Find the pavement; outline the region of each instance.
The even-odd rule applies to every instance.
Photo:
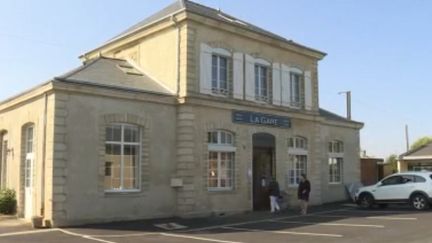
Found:
[[[276,242],[318,242],[322,243],[331,242],[432,242],[432,210],[418,212],[408,207],[390,207],[385,209],[362,210],[350,204],[331,204],[317,207],[312,207],[309,214],[305,216],[300,215],[297,211],[287,210],[277,214],[271,214],[267,212],[255,212],[244,214],[193,219],[170,218],[166,219],[132,221],[104,224],[97,224],[66,228],[41,229],[35,230],[24,224],[12,226],[12,221],[23,222],[15,219],[0,220],[0,243],[38,242],[51,243],[59,242],[66,243],[85,242],[124,243],[142,243],[159,242],[174,243],[197,242],[241,243]],[[8,221],[11,226],[2,227],[4,221]]]

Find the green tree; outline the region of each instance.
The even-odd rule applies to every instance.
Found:
[[[398,156],[396,154],[392,154],[385,159],[385,163],[386,163],[390,164],[393,172],[396,172],[397,170],[397,166]]]
[[[422,137],[418,139],[410,146],[410,150],[413,150],[418,148],[422,146],[431,142],[432,142],[432,137],[430,136],[426,136]]]

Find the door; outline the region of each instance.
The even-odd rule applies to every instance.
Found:
[[[34,135],[33,130],[34,130],[33,126],[28,126],[26,129],[26,139],[25,143],[26,149],[26,154],[24,164],[24,217],[30,220],[33,215],[33,195],[32,197],[33,191],[33,182],[34,152],[33,137]]]
[[[373,192],[376,200],[397,200],[408,199],[409,195],[409,193],[415,185],[413,183],[408,181],[403,177],[399,175],[395,176],[393,176],[386,179],[382,181],[382,183],[375,188]]]
[[[6,188],[6,176],[7,168],[8,148],[8,142],[7,133],[4,132],[3,134],[0,134],[0,147],[1,145],[0,152],[0,189],[2,189]]]
[[[31,219],[33,206],[32,204],[33,200],[32,196],[33,188],[33,168],[34,160],[33,155],[34,154],[30,153],[26,155],[25,164],[25,169],[24,167],[25,172],[24,176],[25,190],[25,218],[27,219]]]
[[[253,157],[253,206],[254,210],[265,210],[270,208],[269,199],[268,185],[273,174],[272,172],[273,162],[273,150],[266,148],[254,148]]]

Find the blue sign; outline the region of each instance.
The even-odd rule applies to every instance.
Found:
[[[291,126],[291,122],[290,118],[282,116],[278,116],[274,115],[259,113],[244,111],[233,111],[232,114],[232,121],[235,123],[251,124],[271,126],[285,128],[290,128]]]

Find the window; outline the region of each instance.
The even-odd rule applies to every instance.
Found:
[[[209,190],[229,190],[233,189],[234,173],[234,169],[235,153],[236,149],[234,146],[234,138],[233,134],[227,131],[217,130],[219,131],[213,131],[208,133],[208,147],[209,151],[208,156],[208,186]]]
[[[329,183],[338,184],[342,182],[343,161],[343,158],[342,158],[333,157],[329,158]]]
[[[329,169],[329,183],[332,184],[338,184],[342,183],[343,179],[343,161],[344,153],[343,155],[344,149],[343,142],[337,140],[333,140],[328,143],[329,161],[328,159]]]
[[[426,179],[420,176],[415,176],[414,174],[413,178],[414,176],[414,182],[417,183],[422,183],[426,182]]]
[[[105,190],[110,191],[135,191],[139,189],[140,148],[141,146],[140,135],[140,131],[137,126],[126,124],[113,124],[106,127],[105,158]]]
[[[382,181],[382,185],[384,186],[391,185],[403,184],[404,182],[404,181],[403,177],[399,176],[393,176],[391,177],[390,177]]]
[[[301,174],[307,174],[307,160],[308,150],[307,152],[308,146],[307,139],[299,136],[295,136],[288,139],[288,154],[289,159],[288,164],[289,162],[288,169],[289,167],[288,176],[288,186],[297,186],[299,183]]]
[[[302,77],[300,73],[290,72],[290,100],[291,98],[290,102],[292,106],[299,107],[301,102],[300,96],[301,78]]]
[[[403,183],[421,183],[426,182],[426,179],[422,178],[424,177],[413,175],[402,175],[403,179]]]
[[[216,94],[227,95],[230,93],[229,76],[228,67],[229,69],[229,59],[228,57],[214,54],[212,56],[212,93]]]
[[[344,151],[344,149],[343,142],[335,140],[330,142],[329,143],[329,153],[343,153]]]
[[[259,101],[270,102],[271,100],[270,94],[271,86],[269,69],[268,67],[263,65],[255,64],[255,99]]]
[[[28,126],[26,129],[26,153],[28,154],[33,152],[33,133],[34,127],[32,126]]]
[[[291,148],[298,149],[302,149],[307,150],[308,147],[306,138],[300,137],[292,137],[288,139],[288,147]]]
[[[299,183],[301,174],[307,174],[307,155],[289,155],[289,161],[290,165],[289,174],[289,185],[293,186],[297,186]]]

